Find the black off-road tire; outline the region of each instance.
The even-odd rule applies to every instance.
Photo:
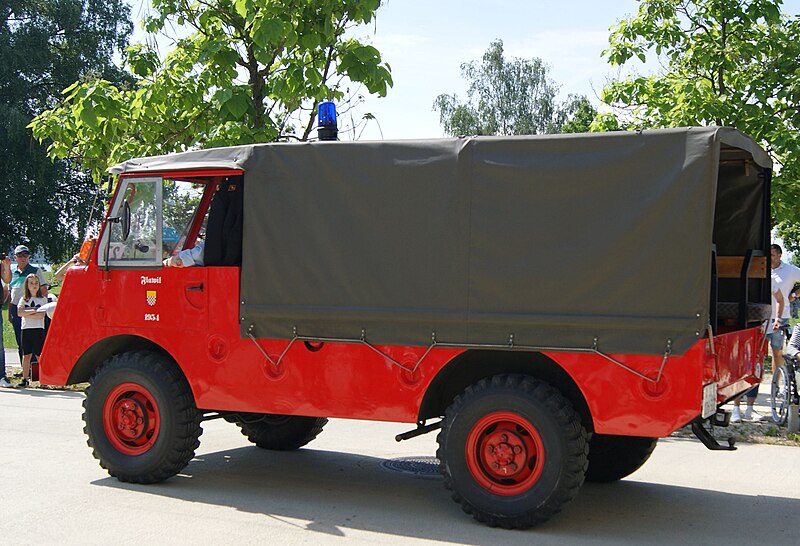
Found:
[[[135,351],[112,356],[93,373],[83,404],[84,429],[94,456],[107,471],[121,481],[146,484],[160,482],[180,472],[192,459],[199,444],[201,415],[197,410],[189,384],[178,367],[168,356],[152,351]]]
[[[316,438],[328,422],[328,418],[283,415],[277,414],[248,414],[232,421],[240,428],[243,435],[260,448],[272,450],[285,451],[295,450],[309,443]]]
[[[584,480],[588,451],[587,434],[570,402],[557,390],[545,382],[524,375],[504,374],[481,380],[458,396],[447,410],[438,439],[439,447],[437,453],[446,488],[452,491],[452,498],[477,520],[494,527],[526,529],[549,519],[576,496]]]
[[[588,468],[586,474],[586,480],[590,482],[610,482],[619,480],[631,474],[641,467],[650,457],[658,442],[658,438],[594,434],[589,442]]]

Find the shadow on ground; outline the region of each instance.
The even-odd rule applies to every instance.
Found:
[[[473,521],[452,502],[439,479],[421,478],[392,471],[382,466],[383,459],[346,453],[307,449],[291,452],[269,452],[252,446],[205,454],[193,460],[184,473],[161,484],[145,486],[121,483],[111,477],[95,481],[94,485],[165,496],[197,503],[207,503],[261,515],[310,532],[333,536],[343,536],[348,529],[365,530],[403,537],[471,544],[484,544],[500,540],[505,544],[530,544],[535,536],[536,544],[583,542],[628,544],[674,544],[682,535],[694,543],[712,543],[724,538],[728,543],[741,525],[757,525],[761,543],[783,543],[795,533],[800,500],[789,498],[740,495],[628,480],[606,485],[586,484],[576,499],[551,521],[527,532],[506,531],[486,527]],[[760,508],[758,521],[740,521],[735,514],[752,514],[755,507]]]

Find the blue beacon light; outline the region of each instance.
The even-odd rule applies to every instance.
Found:
[[[333,141],[338,140],[338,130],[336,116],[336,108],[334,103],[329,101],[318,104],[318,139],[321,141]]]

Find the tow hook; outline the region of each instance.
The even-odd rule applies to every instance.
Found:
[[[721,419],[716,415],[708,419],[697,418],[691,422],[691,428],[696,437],[703,443],[707,449],[712,450],[732,451],[737,449],[735,445],[735,440],[732,436],[727,439],[728,446],[720,444],[704,426],[704,421],[710,421],[712,427],[721,421],[730,421],[723,416]]]
[[[396,435],[395,440],[398,442],[416,437],[433,431],[439,429],[442,425],[442,421],[426,425],[424,421],[418,423],[417,428],[407,432]]]

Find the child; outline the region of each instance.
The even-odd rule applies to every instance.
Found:
[[[22,320],[21,341],[23,357],[22,365],[23,369],[21,387],[29,386],[32,354],[40,355],[44,344],[45,334],[44,311],[38,311],[39,307],[51,301],[55,300],[55,296],[42,296],[40,283],[36,274],[29,274],[25,280],[23,296],[18,305],[18,312]]]

